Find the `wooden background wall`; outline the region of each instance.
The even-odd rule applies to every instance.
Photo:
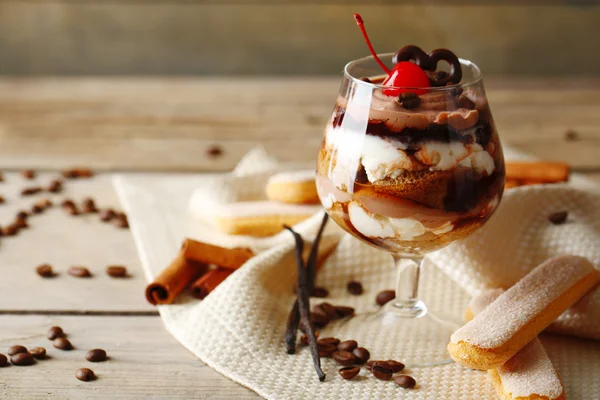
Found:
[[[361,12],[378,51],[394,51],[404,44],[415,43],[425,48],[448,47],[480,64],[486,73],[565,75],[600,73],[600,11],[597,1],[461,1],[335,1],[266,0],[260,1],[154,0],[0,0],[0,74],[20,75],[39,74],[137,74],[337,74],[347,60],[365,55],[367,51],[352,17],[353,12]]]

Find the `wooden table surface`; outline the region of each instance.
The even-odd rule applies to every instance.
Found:
[[[229,170],[248,149],[260,143],[277,156],[288,161],[307,161],[315,156],[324,124],[333,105],[338,78],[307,79],[89,78],[0,78],[0,166],[6,173],[0,192],[7,202],[0,206],[0,226],[9,222],[18,209],[30,208],[37,197],[20,197],[22,187],[48,183],[62,167],[88,165],[100,172],[92,179],[67,182],[64,193],[52,196],[56,203],[67,196],[77,200],[89,196],[96,198],[99,206],[120,207],[110,181],[110,171],[181,172]],[[194,357],[165,330],[155,309],[145,302],[143,291],[146,283],[130,232],[101,222],[96,215],[69,217],[56,207],[31,219],[31,227],[15,237],[3,238],[0,247],[0,293],[0,354],[11,345],[44,346],[51,357],[32,366],[0,368],[0,399],[253,399],[259,396],[219,375]],[[544,159],[568,161],[578,171],[600,181],[600,80],[513,80],[489,79],[488,94],[503,142]],[[44,336],[51,325],[62,325],[76,348],[70,352],[55,350]],[[116,281],[103,274],[109,264],[126,264],[132,277]],[[107,362],[92,364],[83,359],[86,349],[105,348],[111,357]],[[35,274],[35,266],[48,261],[61,273],[54,279],[42,279]],[[87,280],[67,276],[66,269],[74,265],[87,265],[95,275]],[[100,379],[90,383],[78,382],[73,375],[80,366],[94,369]],[[26,181],[16,170],[27,167],[43,170],[34,181]],[[205,151],[216,144],[224,153],[213,157]],[[566,140],[565,131],[576,131],[576,140]]]

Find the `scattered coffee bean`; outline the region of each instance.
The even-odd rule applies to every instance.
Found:
[[[318,339],[317,342],[318,345],[332,345],[337,346],[340,344],[340,340],[336,338],[332,337],[325,337],[327,338]]]
[[[30,352],[34,358],[39,359],[44,359],[46,355],[46,349],[42,347],[36,347],[32,349],[31,348]]]
[[[84,212],[89,213],[94,213],[98,212],[98,210],[93,199],[91,198],[87,198],[83,200],[83,206]]]
[[[399,372],[403,370],[405,366],[403,363],[395,361],[396,360],[382,360],[374,362],[376,363],[374,364],[390,370],[394,373],[395,373]]]
[[[53,346],[58,349],[67,351],[72,349],[73,348],[71,342],[67,339],[63,337],[57,337],[53,342]]]
[[[7,353],[10,357],[11,356],[21,353],[25,353],[28,351],[27,348],[21,345],[14,345],[10,347],[9,348]]]
[[[29,215],[26,211],[21,210],[21,211],[18,212],[16,216],[16,219],[27,219]]]
[[[308,336],[304,334],[302,334],[300,340],[301,344],[308,346],[309,344]],[[315,337],[317,340],[319,336],[319,332],[317,330],[315,333]]]
[[[2,229],[2,235],[5,236],[13,236],[17,234],[18,233],[18,229],[17,227],[13,225],[10,225],[3,228]]]
[[[382,380],[390,380],[393,374],[394,373],[390,370],[378,365],[376,363],[372,366],[371,371],[371,372],[375,377],[376,378]]]
[[[4,182],[4,176],[2,172],[0,172],[0,182]]]
[[[63,185],[62,181],[58,180],[53,180],[48,187],[47,190],[52,193],[58,193],[62,191],[63,187],[62,185]]]
[[[0,367],[4,367],[8,365],[8,359],[4,354],[0,354]]]
[[[69,275],[80,278],[84,278],[91,277],[91,273],[86,267],[82,267],[78,266],[76,267],[71,267],[67,272]]]
[[[372,368],[372,367],[376,361],[377,360],[369,360],[365,363],[365,367],[369,370],[373,369]]]
[[[568,129],[565,133],[565,140],[568,141],[575,141],[579,139],[579,135],[578,132],[572,129]]]
[[[357,359],[355,355],[353,353],[346,351],[335,351],[332,355],[333,359],[339,364],[343,366],[349,366],[353,365],[357,363]]]
[[[63,208],[68,214],[72,216],[76,216],[80,214],[79,209],[76,207],[78,206],[72,206],[68,207],[63,207]]]
[[[36,268],[36,273],[40,276],[46,278],[53,277],[56,275],[55,274],[51,265],[47,264],[42,264]]]
[[[96,379],[96,377],[94,373],[91,369],[87,368],[81,368],[77,370],[75,375],[78,380],[83,381],[91,381],[95,379]]]
[[[107,222],[112,220],[116,215],[115,211],[111,209],[105,209],[100,212],[100,218],[103,222]]]
[[[105,350],[101,349],[92,349],[87,352],[85,357],[88,361],[93,362],[101,362],[106,360],[107,359],[107,355]]]
[[[6,202],[4,197],[2,196],[0,196],[0,204],[2,204]]]
[[[117,227],[125,229],[129,228],[128,220],[126,215],[122,213],[118,214],[117,213],[116,219],[115,217],[114,223]]]
[[[32,213],[35,214],[39,214],[43,212],[44,210],[44,208],[36,204],[34,204],[31,209]]]
[[[317,306],[325,313],[327,317],[330,321],[335,319],[338,318],[337,313],[335,307],[331,304],[327,302],[322,303]]]
[[[311,294],[312,297],[324,298],[328,296],[329,293],[327,289],[322,287],[314,287]]]
[[[363,288],[361,283],[357,281],[351,281],[347,283],[347,289],[350,294],[355,295],[361,295],[363,292]]]
[[[28,169],[23,171],[22,170],[22,174],[25,179],[34,179],[36,175],[35,171],[31,170],[32,169]]]
[[[69,199],[64,199],[60,204],[61,207],[65,208],[76,207],[76,205],[73,200]]]
[[[310,315],[311,321],[315,326],[322,327],[328,324],[330,321],[329,319],[322,309],[318,308],[319,307],[314,307],[313,310]]]
[[[65,337],[64,332],[62,328],[58,326],[53,326],[48,330],[47,334],[47,338],[50,340],[54,340],[60,337]]]
[[[566,211],[559,211],[561,212],[556,212],[549,215],[548,219],[552,224],[557,225],[563,224],[567,219],[568,217],[568,212]]]
[[[400,375],[394,378],[394,382],[401,387],[408,389],[412,389],[416,386],[416,382],[415,379],[410,376],[406,375]]]
[[[345,306],[335,306],[335,309],[337,314],[339,318],[342,318],[354,316],[354,312],[355,312],[354,308]]]
[[[222,155],[223,153],[223,148],[217,145],[212,145],[214,146],[209,147],[206,152],[209,156],[214,157],[218,157]]]
[[[381,306],[385,305],[386,304],[390,301],[395,299],[395,291],[393,290],[384,290],[377,295],[376,300],[377,304]]]
[[[120,278],[127,277],[128,273],[126,267],[122,266],[108,266],[106,270],[106,273],[110,276],[114,278]]]
[[[27,187],[22,190],[21,193],[22,196],[29,196],[34,195],[41,192],[42,191],[41,187]]]
[[[10,360],[13,365],[22,366],[26,366],[31,365],[35,362],[34,358],[32,354],[28,352],[23,352],[25,353],[19,353],[15,355],[11,356]]]
[[[12,225],[13,226],[18,230],[24,229],[29,227],[29,226],[26,219],[20,219],[18,217]]]
[[[358,347],[358,343],[354,340],[347,340],[338,344],[338,350],[351,352]]]
[[[324,344],[322,345],[318,345],[318,350],[320,358],[321,357],[332,357],[332,355],[336,352],[337,348],[337,346],[332,344]]]
[[[412,109],[417,108],[420,104],[420,100],[419,96],[415,93],[411,92],[404,92],[399,95],[398,102],[403,108],[408,109]]]
[[[357,362],[360,364],[364,364],[368,361],[370,357],[370,353],[366,348],[362,347],[357,347],[352,351],[353,353],[357,358]]]
[[[36,201],[35,205],[36,205],[44,209],[48,208],[53,206],[53,202],[50,199],[46,198],[42,198],[37,201]]]
[[[341,375],[343,379],[352,379],[358,375],[360,371],[360,367],[346,367],[342,368],[338,371],[340,375]]]
[[[62,175],[66,178],[70,179],[85,178],[89,178],[93,176],[93,172],[90,169],[86,168],[71,168],[73,169],[69,169],[62,171]]]

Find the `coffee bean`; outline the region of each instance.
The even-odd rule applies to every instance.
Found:
[[[111,221],[116,215],[116,213],[111,209],[105,209],[100,212],[100,217],[101,221],[106,222]]]
[[[376,361],[375,365],[378,365],[386,369],[388,369],[395,373],[399,372],[403,370],[405,366],[403,363],[395,361],[396,360],[383,360],[385,361],[379,360],[381,361]]]
[[[62,191],[63,187],[62,185],[63,185],[62,181],[58,180],[53,180],[48,187],[47,190],[52,193],[57,193]]]
[[[39,276],[46,278],[55,276],[55,274],[52,267],[48,264],[42,264],[36,268],[36,271]]]
[[[72,347],[73,349],[71,342],[67,339],[63,337],[59,337],[55,339],[54,338],[53,345],[54,347],[61,350],[67,350],[65,351],[72,350]]]
[[[319,304],[320,309],[325,313],[327,317],[330,321],[333,320],[337,319],[338,317],[335,307],[331,304],[327,302],[322,302],[324,303]]]
[[[10,357],[11,356],[21,353],[25,353],[28,351],[27,348],[21,345],[14,345],[10,347],[9,348],[7,353]]]
[[[76,207],[76,205],[73,200],[69,199],[66,199],[61,202],[60,206],[64,208]]]
[[[362,347],[357,347],[352,351],[353,353],[357,358],[358,363],[360,364],[364,364],[368,361],[370,357],[370,353],[366,348]]]
[[[369,370],[373,369],[372,368],[372,367],[376,361],[377,360],[369,360],[365,363],[365,367]]]
[[[314,287],[311,293],[311,296],[314,297],[323,298],[327,297],[329,293],[327,289],[322,287]]]
[[[25,353],[19,353],[15,355],[11,356],[11,362],[13,365],[22,366],[26,366],[31,365],[35,362],[34,358],[32,354],[28,352],[23,352]]]
[[[318,350],[320,358],[321,357],[331,357],[337,350],[337,346],[332,344],[321,344],[323,345],[318,345]]]
[[[316,342],[320,345],[324,345],[329,344],[336,346],[337,346],[340,344],[340,340],[336,338],[332,337],[328,337],[320,339]]]
[[[13,236],[17,234],[18,233],[18,229],[17,227],[13,225],[10,225],[3,228],[2,229],[2,235],[5,236]]]
[[[395,376],[394,381],[395,383],[400,386],[407,389],[411,389],[415,387],[416,383],[415,379],[410,376],[406,375],[400,375],[396,377]]]
[[[44,209],[48,208],[53,206],[53,203],[50,199],[46,198],[42,198],[42,199],[37,200],[35,204]]]
[[[4,177],[3,173],[0,172],[0,182],[4,182]]]
[[[325,313],[319,308],[314,306],[313,310],[310,315],[311,322],[316,326],[322,327],[328,324],[329,323],[329,319]]]
[[[361,295],[363,292],[363,288],[361,283],[357,281],[351,281],[347,283],[347,289],[350,294],[355,295]]]
[[[75,375],[78,380],[83,381],[91,381],[95,379],[96,379],[96,377],[94,373],[91,369],[87,368],[81,368],[77,370]]]
[[[32,169],[22,170],[22,174],[25,179],[34,179],[36,175],[35,171],[31,170]]]
[[[223,153],[223,148],[217,145],[212,145],[214,146],[209,147],[206,151],[207,154],[212,157],[218,157],[222,155]]]
[[[382,380],[390,380],[393,374],[392,371],[381,366],[377,365],[377,363],[376,363],[372,366],[371,371],[371,372],[375,377],[376,378]]]
[[[93,362],[101,362],[106,360],[107,359],[107,355],[105,350],[101,349],[92,349],[87,352],[85,357],[88,361]]]
[[[62,328],[58,326],[54,326],[50,328],[47,333],[47,338],[50,340],[55,340],[56,338],[63,337],[65,336]]]
[[[115,219],[114,222],[114,223],[117,227],[125,229],[129,228],[129,225],[128,220],[125,214],[118,214]]]
[[[62,171],[62,175],[66,178],[70,179],[85,178],[89,178],[93,176],[93,172],[90,169],[86,168],[71,168],[73,169],[69,169]]]
[[[89,213],[94,213],[98,212],[98,210],[93,199],[91,198],[85,198],[83,202],[83,206],[84,212]]]
[[[568,212],[566,211],[559,211],[561,212],[556,212],[549,215],[548,219],[552,224],[557,225],[563,224],[567,219],[568,217]]]
[[[127,269],[123,266],[108,266],[106,270],[106,273],[110,276],[114,278],[121,278],[126,277],[128,276]]]
[[[24,229],[29,227],[29,226],[26,219],[20,219],[18,217],[12,225],[13,226],[18,230]]]
[[[404,92],[399,95],[398,102],[403,108],[408,109],[412,109],[417,108],[420,104],[420,100],[419,96],[415,93],[411,92]]]
[[[26,220],[28,218],[29,214],[25,211],[22,210],[18,212],[16,216],[16,219],[21,219]]]
[[[44,208],[36,204],[34,204],[31,209],[32,213],[35,214],[39,214],[43,212],[44,210]]]
[[[354,308],[345,306],[335,306],[335,309],[337,314],[339,318],[343,318],[353,316],[355,311]]]
[[[302,334],[300,340],[301,344],[308,346],[309,344],[308,336],[304,334]],[[319,336],[319,332],[317,330],[315,333],[315,337],[317,340]]]
[[[79,209],[78,210],[77,206],[71,206],[69,207],[63,207],[66,213],[72,216],[76,216],[80,214]]]
[[[360,371],[360,367],[346,367],[342,368],[338,371],[340,375],[341,375],[343,379],[352,379],[358,375]]]
[[[565,133],[565,140],[568,141],[575,141],[579,139],[579,135],[578,132],[572,129],[568,129]]]
[[[377,295],[376,300],[377,304],[381,306],[385,305],[386,304],[390,301],[395,299],[395,291],[393,290],[384,290]]]
[[[84,278],[91,277],[91,274],[89,270],[85,267],[81,267],[77,266],[78,267],[71,267],[67,272],[69,275],[80,278]]]
[[[357,360],[356,356],[350,352],[346,351],[335,351],[332,356],[337,363],[344,366],[348,366],[356,364]]]
[[[21,193],[22,196],[29,196],[34,195],[41,192],[43,188],[39,187],[27,187],[22,190]]]
[[[347,340],[338,344],[338,349],[342,351],[346,351],[351,352],[356,348],[357,348],[358,344],[355,340]]]
[[[0,354],[0,367],[4,367],[8,365],[8,359],[4,354]]]
[[[2,196],[0,196],[0,204],[2,204],[6,202],[5,198]]]
[[[36,347],[32,349],[31,348],[30,352],[34,358],[38,359],[42,359],[45,358],[46,354],[46,349],[42,347]]]

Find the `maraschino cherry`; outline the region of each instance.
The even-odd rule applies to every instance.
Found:
[[[383,89],[383,94],[390,96],[399,96],[401,93],[410,91],[420,94],[426,91],[405,90],[397,88],[399,87],[415,88],[417,87],[421,88],[430,87],[429,79],[425,72],[418,66],[412,62],[406,61],[397,63],[391,71],[379,58],[373,48],[365,29],[362,17],[358,14],[353,15],[362,33],[368,47],[375,60],[388,76],[383,83],[384,86],[393,86],[393,89]]]

